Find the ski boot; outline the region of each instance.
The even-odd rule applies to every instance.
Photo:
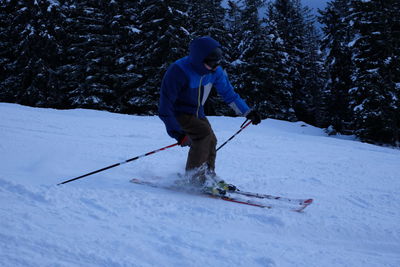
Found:
[[[217,187],[220,189],[225,190],[225,192],[233,192],[237,190],[236,186],[235,186],[231,184],[229,184],[222,180],[220,180],[220,181],[216,183]]]
[[[217,182],[213,182],[212,184],[208,184],[206,183],[204,187],[204,192],[209,193],[216,196],[224,196],[228,193],[226,192],[233,192],[237,190],[236,186],[233,186],[235,185],[225,183],[223,180],[221,180]]]

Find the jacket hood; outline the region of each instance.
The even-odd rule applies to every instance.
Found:
[[[201,75],[204,75],[210,73],[211,71],[207,69],[204,65],[204,60],[215,48],[220,47],[221,49],[221,46],[219,42],[208,36],[203,36],[205,37],[200,37],[195,39],[190,43],[189,52],[189,60],[196,72],[197,72]]]

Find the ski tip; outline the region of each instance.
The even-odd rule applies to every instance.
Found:
[[[312,199],[308,199],[304,201],[304,204],[308,205],[312,204],[314,200]]]
[[[304,200],[302,204],[301,208],[295,209],[293,211],[301,213],[311,204],[313,203],[313,199],[306,199],[308,200]]]

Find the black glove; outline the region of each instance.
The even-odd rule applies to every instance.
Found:
[[[251,110],[247,115],[246,118],[252,121],[252,124],[255,125],[259,124],[261,122],[261,118],[260,114],[256,111],[255,110]]]
[[[181,147],[185,147],[188,146],[190,147],[192,143],[192,141],[188,135],[184,135],[180,138],[179,142],[178,142]]]

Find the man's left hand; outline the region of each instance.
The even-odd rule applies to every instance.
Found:
[[[261,118],[260,114],[256,111],[255,110],[251,110],[247,115],[246,118],[250,120],[251,120],[252,124],[255,125],[259,124],[261,122]]]

